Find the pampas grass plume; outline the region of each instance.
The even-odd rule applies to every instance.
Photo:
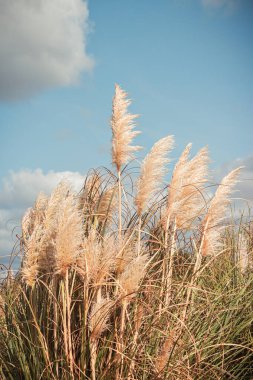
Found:
[[[108,327],[108,320],[110,316],[110,312],[113,304],[112,300],[106,298],[100,297],[99,298],[99,299],[92,304],[89,320],[89,328],[91,332],[91,336],[92,340],[97,340],[101,335]]]
[[[148,255],[143,255],[135,258],[127,265],[123,273],[120,275],[118,280],[119,282],[120,293],[127,299],[131,299],[134,295],[134,294],[138,289],[140,282],[144,276],[146,272],[146,264],[148,259]]]
[[[195,157],[189,160],[189,155],[191,147],[190,143],[183,152],[174,170],[172,179],[169,190],[167,205],[167,218],[177,221],[177,225],[181,228],[189,228],[196,216],[200,215],[202,210],[205,205],[203,201],[203,186],[207,181],[209,156],[207,147],[202,148]]]
[[[134,146],[130,145],[132,141],[140,132],[138,131],[133,131],[135,126],[134,121],[139,115],[130,114],[126,111],[131,102],[127,97],[127,93],[122,90],[117,83],[115,86],[115,94],[113,99],[112,114],[111,122],[112,136],[112,161],[116,166],[118,173],[121,167],[134,157],[133,153],[141,149],[141,146]]]
[[[73,196],[68,196],[63,202],[59,211],[58,221],[57,225],[57,234],[55,242],[56,255],[55,259],[56,267],[56,273],[64,276],[67,270],[74,265],[82,243],[82,219],[80,213],[79,215],[78,206]]]
[[[225,220],[227,208],[230,202],[229,197],[233,189],[233,188],[238,181],[238,176],[242,168],[242,166],[230,172],[227,176],[226,175],[223,179],[217,189],[215,194],[210,203],[208,211],[202,223],[202,228],[203,234],[201,246],[201,252],[203,256],[212,255],[216,253],[220,246],[220,235],[225,226],[220,223]]]
[[[156,191],[159,190],[163,177],[167,173],[167,168],[166,166],[170,161],[167,156],[172,149],[174,145],[174,136],[168,136],[161,139],[155,143],[150,152],[145,158],[142,164],[141,169],[141,173],[137,183],[137,192],[135,200],[138,215],[141,215],[145,208],[149,200]]]
[[[115,239],[113,235],[105,235],[103,239],[98,234],[95,229],[90,229],[88,237],[83,238],[82,246],[81,250],[77,258],[77,271],[82,278],[88,282],[93,282],[93,284],[100,285],[104,278],[109,275],[115,267],[116,251],[116,246]]]

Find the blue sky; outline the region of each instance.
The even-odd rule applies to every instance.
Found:
[[[138,127],[142,132],[136,142],[145,147],[144,155],[157,139],[169,134],[175,134],[176,146],[172,156],[177,157],[188,142],[193,142],[193,152],[208,143],[214,168],[231,167],[235,161],[249,164],[248,177],[253,173],[253,47],[253,4],[251,0],[126,0],[92,0],[85,4],[80,0],[72,0],[76,10],[64,8],[67,0],[55,0],[56,10],[51,9],[50,1],[45,0],[44,7],[27,9],[29,2],[22,0],[15,0],[13,8],[7,6],[1,17],[6,18],[0,27],[0,56],[2,64],[0,71],[1,88],[0,93],[0,177],[3,181],[0,196],[0,209],[6,213],[2,217],[2,225],[6,226],[6,215],[14,219],[29,202],[20,201],[19,209],[6,214],[8,199],[15,196],[15,189],[20,173],[42,173],[46,179],[48,171],[86,173],[91,166],[110,165],[110,143],[111,135],[109,124],[111,105],[115,82],[119,83],[133,100],[131,111],[139,114]],[[51,54],[61,61],[56,69],[49,66]],[[50,10],[50,18],[57,11],[56,22],[45,17]],[[68,12],[77,12],[72,17],[68,17]],[[59,16],[61,6],[65,13]],[[16,39],[20,45],[15,47]]]

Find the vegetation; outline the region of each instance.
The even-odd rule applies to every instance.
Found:
[[[175,166],[170,184],[164,188],[163,182],[169,163],[168,156],[173,147],[173,135],[157,141],[143,162],[136,182],[136,169],[129,166],[140,147],[131,145],[136,134],[134,122],[137,116],[128,113],[129,101],[125,92],[116,84],[111,123],[112,133],[112,160],[115,170],[92,170],[87,176],[80,194],[73,192],[68,182],[61,182],[50,197],[40,194],[33,208],[29,209],[23,218],[20,242],[21,268],[15,277],[10,275],[1,283],[0,346],[0,377],[4,380],[66,379],[117,380],[144,380],[163,379],[174,380],[253,379],[252,302],[253,281],[252,264],[252,227],[250,219],[238,225],[226,217],[230,195],[238,179],[240,168],[231,172],[221,181],[214,195],[210,196],[209,160],[207,148],[201,149],[195,157],[190,158],[191,145],[187,146]]]

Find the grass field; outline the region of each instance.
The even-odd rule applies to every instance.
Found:
[[[187,146],[173,169],[169,157],[174,144],[174,136],[167,136],[156,143],[137,170],[134,158],[140,147],[131,144],[138,133],[135,129],[135,116],[128,112],[129,101],[125,92],[116,84],[111,121],[112,137],[112,169],[90,170],[79,193],[73,192],[68,182],[62,181],[48,198],[40,193],[34,206],[24,214],[18,254],[22,257],[21,268],[14,277],[10,273],[1,285],[0,334],[0,378],[4,380],[71,379],[114,380],[144,380],[161,379],[176,380],[253,379],[253,297],[253,277],[252,266],[253,232],[251,219],[240,220],[230,217],[230,198],[240,175],[240,168],[228,173],[217,186],[213,186],[208,169],[209,159],[207,147],[203,147],[194,157],[190,157],[191,145]],[[169,184],[163,184],[168,169],[173,173]]]

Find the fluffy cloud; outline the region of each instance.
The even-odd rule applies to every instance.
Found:
[[[207,8],[222,8],[226,9],[230,11],[234,10],[238,4],[239,0],[201,0],[202,5]]]
[[[84,183],[84,178],[79,172],[57,172],[51,171],[47,173],[43,173],[42,169],[38,169],[33,171],[27,170],[23,170],[16,172],[10,172],[8,176],[3,179],[0,189],[0,262],[7,262],[7,256],[9,256],[16,240],[16,234],[20,234],[20,227],[21,219],[26,209],[32,206],[40,191],[46,194],[50,194],[57,184],[64,178],[69,180],[74,190],[79,191]]]
[[[46,88],[69,85],[78,82],[82,70],[90,70],[93,66],[93,61],[86,53],[86,41],[88,29],[88,10],[87,3],[82,0],[7,0],[0,0],[0,99],[7,100],[17,99],[32,95]]]

